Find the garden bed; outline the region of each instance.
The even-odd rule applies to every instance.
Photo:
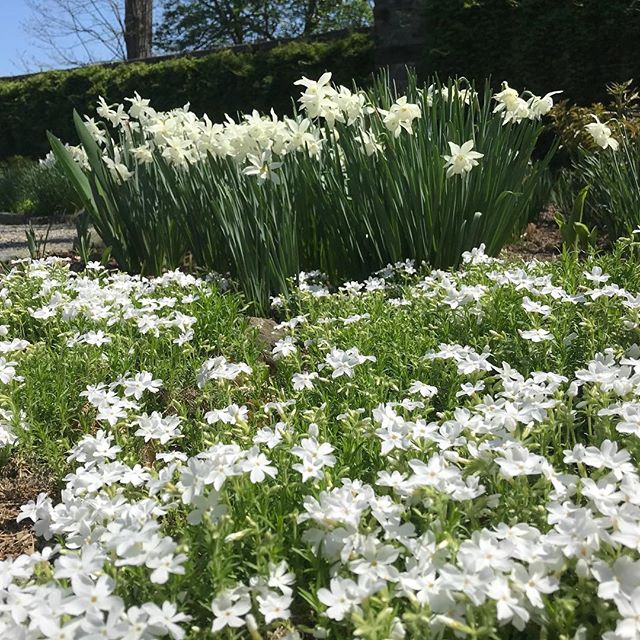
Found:
[[[21,511],[20,525],[32,524],[34,533],[13,530],[15,545],[4,548],[4,582],[0,587],[0,629],[5,637],[42,638],[54,627],[73,639],[111,632],[112,637],[235,638],[285,638],[566,637],[628,638],[640,585],[638,488],[640,361],[640,272],[636,245],[620,241],[611,255],[579,261],[568,254],[552,261],[492,260],[477,250],[465,256],[462,270],[425,272],[408,262],[330,291],[318,274],[302,274],[292,295],[273,300],[274,322],[249,320],[238,295],[221,292],[228,284],[175,272],[149,279],[106,271],[94,263],[77,275],[60,258],[17,265],[0,282],[2,341],[3,518],[8,522],[18,501],[32,499]],[[10,505],[5,497],[20,486]]]

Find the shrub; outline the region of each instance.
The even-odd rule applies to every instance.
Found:
[[[629,81],[621,84],[612,84],[607,88],[611,99],[606,107],[600,103],[587,107],[569,107],[563,103],[555,106],[550,113],[554,128],[567,155],[571,160],[571,166],[561,172],[554,190],[554,200],[565,214],[571,211],[580,191],[588,186],[588,193],[585,203],[585,222],[590,226],[594,225],[605,231],[611,239],[628,235],[640,225],[640,97]]]
[[[586,203],[586,218],[592,224],[596,224],[605,230],[611,239],[629,235],[640,226],[640,139],[631,137],[623,132],[618,150],[606,149],[595,152],[585,151],[579,160],[573,164],[573,169],[562,179],[567,183],[563,190],[567,193],[561,201],[564,209],[569,206],[568,197],[574,198],[578,189],[588,185],[589,191]]]
[[[638,77],[640,70],[640,11],[635,0],[506,0],[425,0],[425,46],[421,64],[423,74],[458,75],[476,79],[485,78],[490,72],[496,78],[515,78],[528,89],[539,93],[550,87],[563,89],[567,98],[573,103],[586,104],[604,100],[606,83],[612,81],[622,82],[631,77]]]
[[[20,201],[27,172],[31,171],[33,162],[28,159],[19,156],[10,159],[0,164],[0,211],[11,212],[17,212],[17,205]]]
[[[579,157],[581,148],[593,151],[597,150],[598,146],[588,131],[587,126],[594,122],[594,116],[603,121],[607,121],[615,136],[619,136],[625,133],[632,139],[636,138],[640,132],[640,96],[632,84],[632,79],[622,83],[610,83],[607,88],[608,101],[606,105],[600,102],[587,106],[572,105],[568,101],[564,100],[555,105],[550,112],[550,128],[559,140],[563,154],[569,159],[574,160]]]
[[[0,210],[4,211],[36,216],[57,216],[75,213],[81,207],[75,190],[64,172],[54,162],[39,163],[29,159],[17,156],[0,164]]]
[[[317,82],[303,79],[303,113],[294,119],[245,115],[239,123],[212,124],[183,109],[160,114],[139,97],[128,100],[132,107],[102,104],[98,113],[115,127],[75,118],[83,149],[73,151],[84,167],[84,171],[53,137],[55,154],[65,165],[92,216],[94,225],[121,265],[131,270],[157,274],[163,267],[175,267],[188,249],[200,266],[221,271],[229,269],[258,309],[264,310],[269,295],[287,290],[287,280],[302,269],[321,268],[334,279],[360,277],[389,263],[409,257],[440,267],[457,266],[462,253],[484,242],[490,255],[496,255],[524,224],[540,190],[539,176],[547,161],[531,165],[531,156],[543,127],[539,117],[551,107],[551,98],[530,97],[528,103],[509,87],[497,96],[497,109],[488,89],[481,100],[473,89],[454,84],[419,88],[413,79],[406,97],[393,95],[382,77],[369,92],[330,87],[328,73]]]

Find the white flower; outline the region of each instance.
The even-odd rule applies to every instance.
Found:
[[[312,389],[314,385],[313,381],[318,378],[318,373],[314,372],[302,372],[293,374],[292,378],[292,382],[294,390],[299,391],[306,389]]]
[[[174,555],[165,551],[158,553],[158,550],[154,550],[154,555],[148,558],[145,563],[148,568],[153,570],[150,576],[150,581],[155,584],[165,584],[168,580],[170,574],[176,574],[185,575],[185,569],[183,565],[187,559],[187,556],[183,554]]]
[[[353,580],[336,577],[331,579],[329,589],[325,588],[320,588],[316,594],[321,603],[327,606],[326,614],[331,620],[341,621],[350,612],[355,609],[362,599],[363,596],[362,591]]]
[[[590,272],[584,271],[583,275],[586,279],[591,281],[595,283],[606,283],[610,278],[609,274],[603,273],[602,268],[598,266],[594,266]]]
[[[388,111],[380,109],[379,112],[383,117],[383,121],[387,129],[397,138],[403,129],[411,134],[413,133],[412,124],[413,120],[421,118],[421,110],[418,104],[408,103],[406,95],[398,98]]]
[[[297,352],[297,348],[295,344],[295,339],[291,336],[286,336],[286,337],[276,342],[272,350],[272,353],[275,359],[283,358],[293,354]]]
[[[473,99],[477,99],[477,93],[470,87],[460,89],[457,85],[452,85],[450,89],[448,86],[442,86],[438,91],[435,84],[428,86],[426,100],[428,106],[432,106],[434,101],[434,97],[438,95],[446,102],[454,99],[458,99],[465,104],[469,105]]]
[[[611,129],[604,123],[602,123],[596,115],[592,115],[595,121],[595,122],[585,126],[585,128],[592,137],[593,141],[600,147],[603,149],[611,148],[615,152],[619,147],[619,143],[612,135]]]
[[[276,588],[280,590],[285,595],[291,595],[292,593],[291,585],[295,584],[295,575],[289,571],[289,567],[286,561],[284,559],[276,565],[269,563],[269,577],[267,583],[269,587]]]
[[[383,147],[377,138],[374,133],[361,130],[358,138],[357,139],[367,156],[371,156],[383,151]]]
[[[242,470],[245,472],[250,473],[250,479],[252,483],[259,483],[265,480],[266,474],[273,478],[277,475],[277,469],[271,465],[271,461],[262,453],[261,453],[257,447],[253,447],[248,453],[246,459],[242,464]]]
[[[133,396],[136,400],[140,400],[144,392],[147,391],[154,394],[158,392],[162,386],[162,380],[158,379],[154,379],[151,373],[144,371],[138,373],[131,379],[127,379],[122,382],[125,396],[129,397]]]
[[[470,172],[473,168],[479,164],[477,160],[485,155],[472,150],[474,146],[474,141],[470,140],[459,146],[452,142],[448,142],[452,154],[443,156],[446,162],[445,167],[447,170],[447,178],[451,177],[455,175],[462,175]]]
[[[134,98],[125,98],[125,100],[131,103],[131,107],[129,109],[130,116],[136,119],[150,115],[153,113],[153,109],[149,107],[150,100],[141,97],[138,92],[134,92]]]
[[[325,362],[333,369],[332,376],[334,379],[346,374],[349,378],[353,376],[355,366],[362,364],[368,361],[375,362],[376,360],[375,356],[363,356],[355,346],[345,351],[334,347],[325,357]]]
[[[235,602],[230,594],[226,593],[219,596],[212,601],[211,608],[215,618],[212,625],[212,630],[214,633],[219,631],[226,627],[237,628],[244,626],[245,622],[242,616],[246,615],[251,609],[251,602],[249,597],[243,596],[239,597]]]
[[[118,600],[117,597],[111,595],[115,587],[115,583],[112,578],[103,575],[94,582],[90,577],[81,574],[77,574],[71,577],[71,583],[74,595],[67,602],[64,606],[64,612],[74,615],[86,614],[87,612],[106,611],[110,610]]]
[[[287,425],[282,422],[278,422],[273,429],[269,427],[262,427],[253,438],[253,444],[265,444],[270,449],[275,448],[282,440],[285,433],[287,433]]]
[[[204,418],[208,424],[214,424],[221,421],[226,424],[230,424],[234,425],[239,424],[246,423],[248,416],[248,409],[246,405],[240,406],[234,403],[221,410],[215,410],[205,413]]]
[[[501,622],[511,621],[518,631],[523,631],[530,616],[526,609],[511,590],[507,581],[504,577],[497,577],[488,585],[487,594],[491,599],[495,600],[498,620]]]
[[[259,156],[252,154],[248,155],[247,158],[249,165],[242,170],[242,174],[249,176],[255,176],[261,181],[266,181],[270,180],[275,184],[279,182],[281,178],[273,172],[282,166],[282,162],[274,162],[272,159],[272,153],[269,148]]]
[[[328,443],[320,443],[313,437],[308,438],[303,438],[300,446],[293,447],[290,452],[301,459],[301,463],[292,465],[293,469],[301,473],[303,482],[312,478],[321,479],[325,476],[321,469],[326,466],[334,467],[336,461],[335,457],[331,455],[334,450],[333,446]]]
[[[16,378],[16,373],[15,366],[17,366],[17,362],[13,361],[7,361],[4,357],[0,356],[0,381],[4,384],[9,384],[12,380]]]
[[[616,633],[618,637],[633,640],[635,640],[640,637],[640,585],[628,597],[619,597],[616,601],[619,612],[623,619],[617,622]]]
[[[192,617],[188,615],[180,612],[179,613],[175,604],[164,600],[161,608],[153,603],[146,603],[142,605],[142,610],[149,616],[148,621],[151,631],[155,634],[167,633],[175,640],[182,640],[185,636],[185,631],[176,623],[183,622],[188,622]]]
[[[553,339],[553,335],[547,330],[543,329],[535,329],[531,330],[519,330],[519,333],[523,339],[531,341],[537,343]]]
[[[328,111],[332,110],[333,104],[332,99],[337,93],[330,84],[332,74],[329,72],[325,73],[316,81],[304,77],[293,84],[305,87],[305,90],[299,99],[299,101],[308,114],[310,118],[325,117]]]
[[[164,417],[158,412],[154,411],[150,416],[145,412],[131,424],[139,426],[135,433],[136,436],[144,437],[145,442],[152,440],[158,440],[161,444],[165,444],[175,438],[182,437],[179,427],[181,422],[180,416],[175,415]]]
[[[257,598],[259,609],[268,624],[275,620],[281,619],[285,620],[290,618],[290,613],[289,608],[293,599],[291,594],[280,594],[273,592],[267,592],[266,595],[258,595]]]
[[[200,388],[204,387],[205,383],[209,380],[213,379],[218,380],[234,380],[240,373],[244,373],[248,375],[252,373],[251,367],[244,363],[229,363],[222,355],[208,360],[203,364],[197,375],[197,383]]]
[[[530,106],[531,102],[528,102],[521,98],[518,91],[510,87],[507,82],[502,82],[502,91],[494,95],[494,99],[499,103],[494,109],[494,113],[502,113],[503,121],[503,126],[512,121],[518,123],[524,119],[531,118]],[[544,107],[539,107],[540,108],[544,111]]]
[[[538,120],[549,113],[553,107],[553,100],[552,96],[562,93],[562,91],[548,92],[544,97],[532,96],[528,103],[529,110],[531,119]]]
[[[117,183],[122,183],[127,181],[133,177],[134,173],[129,170],[125,164],[112,159],[107,156],[103,156],[103,161],[112,176]]]
[[[414,394],[418,394],[423,397],[428,398],[434,397],[438,392],[437,387],[429,385],[417,380],[412,382],[411,386],[409,388],[409,393]]]

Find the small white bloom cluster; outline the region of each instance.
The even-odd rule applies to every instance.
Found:
[[[503,124],[507,124],[510,122],[518,123],[525,119],[532,120],[540,120],[543,116],[547,115],[553,106],[553,96],[562,92],[556,91],[548,93],[542,97],[529,93],[529,98],[525,100],[516,89],[510,87],[507,82],[503,82],[501,91],[495,94],[494,98],[498,103],[494,110],[494,113],[501,113],[503,117]]]
[[[98,263],[89,263],[86,273],[76,274],[69,270],[69,261],[59,258],[47,259],[17,264],[7,277],[7,283],[28,279],[34,287],[27,307],[30,317],[37,321],[45,322],[55,318],[70,325],[78,321],[103,322],[110,328],[124,322],[133,326],[142,335],[151,335],[157,337],[166,332],[175,335],[175,344],[184,345],[192,339],[196,317],[175,308],[179,305],[187,305],[197,302],[200,296],[212,295],[212,288],[204,281],[178,271],[168,272],[156,278],[126,275],[120,272],[108,272]],[[66,339],[66,346],[71,347],[81,344],[100,346],[110,343],[111,337],[103,330],[90,330],[82,334],[75,332]],[[15,340],[3,346],[0,342],[0,352],[6,353],[24,348],[27,343]]]

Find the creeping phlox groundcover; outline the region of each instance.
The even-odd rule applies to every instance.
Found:
[[[488,82],[481,96],[460,80],[420,87],[412,77],[405,95],[398,96],[381,77],[367,91],[332,85],[330,72],[316,80],[301,78],[300,111],[292,117],[254,112],[216,122],[195,115],[188,107],[159,112],[138,94],[117,105],[100,100],[96,118],[74,116],[81,147],[66,148],[51,136],[55,157],[71,179],[95,228],[123,269],[154,275],[179,266],[187,253],[203,268],[231,274],[255,308],[265,311],[270,294],[287,291],[289,279],[306,269],[322,268],[334,281],[365,277],[385,264],[411,257],[443,269],[459,264],[462,253],[485,242],[488,255],[496,255],[525,224],[531,211],[537,208],[546,183],[541,177],[555,148],[542,160],[533,160],[533,152],[544,127],[542,120],[553,106],[553,92],[542,97],[520,92],[506,85],[493,96]]]
[[[37,552],[0,562],[0,637],[13,639],[284,638],[585,638],[630,639],[640,637],[640,345],[640,273],[628,243],[612,256],[580,262],[569,256],[555,263],[504,263],[475,250],[465,255],[463,270],[423,272],[407,261],[329,293],[318,274],[302,274],[295,294],[272,301],[281,321],[277,338],[268,348],[242,316],[236,296],[219,293],[223,283],[171,272],[154,279],[109,273],[92,263],[84,274],[73,274],[62,259],[17,264],[0,282],[2,417],[0,436],[5,460],[16,454],[46,465],[61,484],[60,494],[40,495],[22,508],[19,520],[32,522],[40,543]]]

